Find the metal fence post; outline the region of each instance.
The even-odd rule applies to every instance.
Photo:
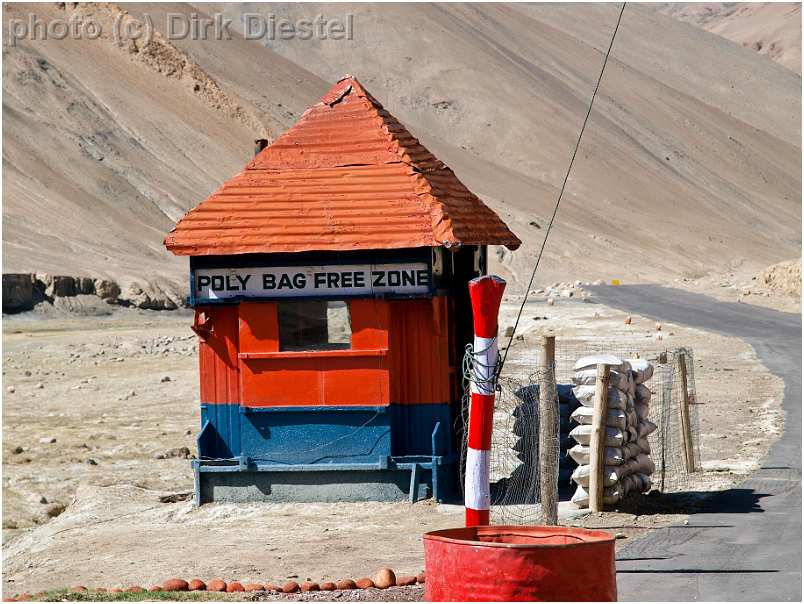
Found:
[[[539,456],[538,463],[540,499],[543,523],[547,525],[558,525],[558,469],[559,461],[558,404],[555,374],[555,336],[544,336],[540,338],[539,375]]]
[[[589,507],[592,512],[598,512],[602,510],[603,504],[603,477],[605,453],[607,405],[610,366],[605,364],[597,364],[595,396],[594,401],[594,409],[590,447]]]

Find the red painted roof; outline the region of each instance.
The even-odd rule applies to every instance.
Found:
[[[222,255],[254,253],[355,250],[490,244],[499,244],[515,250],[521,243],[496,214],[464,186],[449,168],[436,158],[349,75],[334,86],[319,103],[307,110],[296,124],[255,157],[242,171],[182,218],[164,240],[167,248],[176,255]]]

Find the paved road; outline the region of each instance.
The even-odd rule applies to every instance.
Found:
[[[705,296],[657,286],[593,287],[595,298],[606,305],[644,316],[742,338],[751,344],[766,367],[784,380],[785,432],[752,477],[736,487],[712,498],[702,512],[690,516],[689,525],[672,526],[635,541],[618,554],[618,587],[621,600],[679,600],[802,601],[801,570],[801,463],[802,427],[801,408],[802,333],[801,316],[769,310],[746,304],[720,302]]]

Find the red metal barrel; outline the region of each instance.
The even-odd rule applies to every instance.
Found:
[[[617,601],[614,536],[606,532],[567,527],[478,526],[434,531],[424,534],[426,577],[425,600],[430,601]]]

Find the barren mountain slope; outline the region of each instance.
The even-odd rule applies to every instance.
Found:
[[[697,274],[750,262],[759,267],[800,250],[800,79],[795,74],[729,42],[638,5],[629,5],[559,217],[544,267],[546,275],[609,276],[658,280],[681,273]],[[516,262],[521,270],[544,233],[529,222],[545,225],[582,120],[618,11],[615,5],[384,5],[270,5],[219,5],[236,20],[242,12],[272,11],[290,18],[354,14],[354,40],[267,40],[270,48],[330,81],[346,71],[354,73],[473,188],[514,219],[514,229],[526,243]]]
[[[35,271],[63,273],[184,280],[187,259],[175,259],[164,251],[161,239],[181,215],[245,165],[252,154],[254,137],[276,135],[289,126],[310,100],[326,89],[328,85],[256,44],[238,40],[214,45],[214,54],[200,41],[192,49],[205,58],[216,57],[211,67],[249,63],[257,66],[239,74],[241,84],[256,72],[261,76],[262,98],[244,85],[224,89],[198,65],[169,43],[157,39],[142,52],[120,47],[106,36],[97,40],[18,41],[16,47],[4,46],[3,103],[3,172],[4,272]],[[7,5],[3,21],[33,12],[45,20],[72,14],[48,3],[33,6]],[[119,10],[114,5],[79,6],[109,30]],[[267,98],[275,107],[271,113]]]
[[[680,20],[685,21],[767,56],[801,75],[801,39],[802,35],[800,3],[660,3],[655,7],[662,12]]]
[[[186,266],[161,250],[161,238],[179,215],[244,166],[257,128],[271,136],[292,123],[336,78],[351,72],[508,222],[526,244],[514,255],[502,254],[503,266],[523,274],[533,260],[581,123],[617,13],[613,5],[227,5],[202,4],[193,9],[210,13],[219,9],[236,20],[244,12],[274,11],[277,16],[354,15],[354,40],[273,40],[268,48],[245,40],[173,42],[194,68],[213,80],[198,93],[191,77],[178,78],[141,57],[104,42],[26,42],[6,52],[4,152],[4,270],[39,270],[142,275],[157,273],[183,280]],[[660,281],[683,274],[695,275],[740,266],[759,268],[800,254],[801,221],[800,77],[732,43],[639,5],[629,5],[544,261],[540,279],[613,277]],[[158,27],[167,11],[192,10],[185,5],[126,5],[133,15],[149,11]],[[34,68],[39,53],[63,79],[63,86],[52,83]],[[107,145],[102,161],[86,139]],[[48,4],[24,9],[14,5],[13,10],[55,11]],[[72,102],[82,107],[80,119],[67,110]]]

